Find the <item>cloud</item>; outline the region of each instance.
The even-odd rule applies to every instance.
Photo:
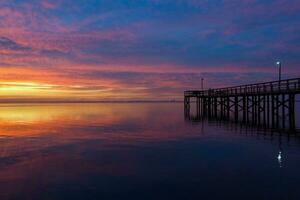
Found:
[[[286,29],[294,27],[298,17],[297,11],[300,4],[293,0],[286,4],[279,1],[213,1],[195,1],[191,0],[185,1],[177,1],[156,1],[134,2],[126,3],[122,1],[117,1],[113,3],[109,1],[97,1],[91,6],[82,7],[81,1],[74,1],[72,6],[65,1],[55,1],[51,4],[64,6],[54,7],[55,12],[50,11],[45,12],[27,1],[22,4],[5,7],[7,13],[15,13],[10,17],[5,17],[5,21],[16,22],[22,29],[24,33],[22,38],[18,38],[14,33],[10,38],[15,38],[25,44],[51,53],[47,54],[50,58],[54,55],[64,57],[71,62],[75,61],[81,64],[100,64],[104,63],[114,65],[158,65],[167,64],[176,66],[181,65],[191,68],[200,68],[204,66],[210,66],[216,68],[226,65],[240,65],[254,67],[261,63],[267,68],[271,60],[277,57],[287,57],[293,64],[300,61],[294,56],[288,57],[284,55],[286,51],[276,47],[285,46],[290,46],[300,39],[296,38],[292,41],[282,39],[281,35],[286,35]],[[298,52],[297,48],[288,48],[292,56]],[[42,4],[48,5],[50,1],[42,1]],[[274,41],[281,44],[274,47]],[[293,37],[295,33],[290,33],[288,37]],[[274,52],[267,56],[266,52]],[[28,26],[33,30],[28,32]],[[261,20],[256,20],[258,16]],[[188,10],[188,14],[184,14]]]
[[[19,51],[24,51],[31,50],[31,48],[17,43],[13,41],[8,38],[4,37],[0,37],[0,49],[10,50]]]
[[[40,2],[42,6],[43,7],[47,9],[53,9],[57,8],[60,2],[58,1],[51,1],[47,0],[44,0],[40,1]]]

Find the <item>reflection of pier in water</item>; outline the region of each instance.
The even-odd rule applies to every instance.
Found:
[[[185,118],[191,120],[198,120],[202,118],[217,119],[224,121],[242,122],[244,124],[260,127],[275,129],[282,129],[295,130],[296,127],[295,122],[295,96],[300,93],[300,78],[292,79],[254,84],[223,88],[213,89],[198,91],[197,90],[184,92],[184,100]],[[195,101],[195,106],[194,110],[191,109],[191,103]],[[197,114],[192,115],[193,111]]]
[[[277,166],[281,169],[287,166],[285,161],[288,156],[288,152],[286,148],[293,148],[300,149],[300,135],[298,134],[287,134],[292,132],[290,130],[283,130],[273,129],[267,128],[263,126],[259,126],[252,124],[241,123],[237,123],[234,121],[228,121],[220,120],[213,118],[209,118],[201,116],[192,115],[188,116],[186,114],[185,119],[186,121],[195,125],[199,125],[202,133],[204,133],[208,123],[214,127],[218,127],[227,130],[224,132],[231,135],[234,134],[241,135],[244,137],[250,137],[256,140],[263,142],[270,143],[278,147],[277,152],[274,152],[274,160],[277,160]],[[293,129],[292,133],[298,132],[294,130]]]

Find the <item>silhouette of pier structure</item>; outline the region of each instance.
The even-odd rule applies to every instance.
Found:
[[[206,117],[209,118],[214,118],[222,120],[233,120],[236,122],[250,123],[253,125],[263,126],[269,128],[295,130],[295,96],[300,93],[300,78],[290,79],[277,81],[258,83],[231,87],[203,90],[192,90],[184,92],[184,107],[186,119],[194,119]],[[194,111],[195,115],[190,115]],[[195,106],[191,105],[193,102]]]

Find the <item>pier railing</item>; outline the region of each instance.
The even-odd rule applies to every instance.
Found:
[[[267,82],[251,84],[237,86],[221,88],[204,90],[195,90],[185,91],[184,94],[187,97],[208,96],[227,96],[248,95],[252,95],[250,94],[256,95],[269,94],[284,93],[288,94],[289,93],[299,93],[300,91],[300,78],[295,78],[297,79],[289,79],[278,81]]]

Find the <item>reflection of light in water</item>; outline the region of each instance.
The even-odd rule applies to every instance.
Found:
[[[281,139],[279,145],[279,148],[280,146],[277,158],[279,166],[279,186],[282,187],[283,185],[283,172],[282,159],[283,157],[281,149]],[[284,199],[283,196],[284,198],[283,192],[280,192],[280,194],[281,198],[279,199]]]
[[[115,110],[108,106],[103,104],[3,104],[0,108],[0,128],[9,123],[17,125],[21,123],[23,124],[32,123],[44,123],[58,120],[61,121],[69,121],[73,122],[75,120],[90,120],[90,116],[98,116],[94,118],[99,120],[101,116],[101,122],[105,119],[110,118],[111,120],[116,119],[118,115],[115,114]],[[130,110],[123,107],[124,112]]]
[[[279,165],[280,169],[282,166],[282,153],[283,152],[279,151],[277,158]]]

